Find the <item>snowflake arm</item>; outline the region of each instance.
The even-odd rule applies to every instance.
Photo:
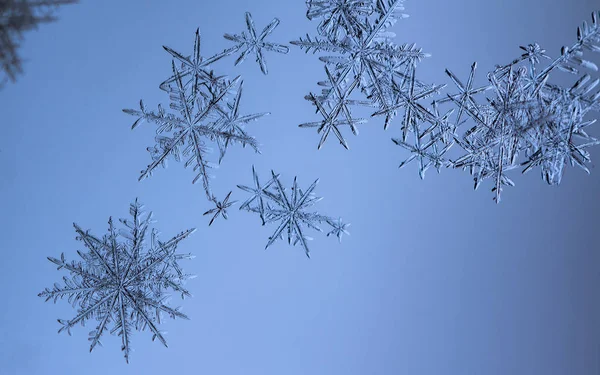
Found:
[[[316,18],[321,18],[322,20],[318,27],[318,31],[320,35],[326,35],[333,39],[343,35],[344,32],[354,35],[367,30],[363,20],[373,12],[373,7],[370,1],[358,0],[343,0],[321,1],[307,0],[308,9],[306,15],[309,20]]]
[[[194,47],[192,56],[187,57],[167,46],[162,47],[175,59],[181,63],[180,77],[186,77],[192,74],[194,81],[194,86],[196,86],[203,81],[211,81],[213,77],[210,68],[210,64],[214,63],[222,58],[227,56],[235,51],[226,50],[209,58],[205,59],[201,56],[201,36],[199,28],[196,31],[195,36]],[[167,79],[159,85],[163,90],[168,91],[171,84],[173,84],[178,78],[176,74]]]
[[[214,129],[226,135],[216,137],[220,153],[219,160],[220,164],[226,153],[227,149],[231,142],[239,141],[243,144],[250,144],[256,152],[260,152],[252,137],[247,134],[243,128],[243,126],[264,116],[270,115],[269,112],[258,113],[249,115],[240,116],[239,111],[239,107],[242,95],[243,81],[240,82],[236,95],[232,104],[227,103],[227,109],[217,108],[221,115],[221,120],[214,124]],[[245,141],[250,139],[252,142]],[[229,137],[230,134],[235,137]]]

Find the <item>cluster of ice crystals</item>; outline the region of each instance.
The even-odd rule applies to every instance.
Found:
[[[210,161],[211,145],[216,145],[219,151],[218,164],[222,161],[229,146],[236,144],[247,146],[259,152],[257,140],[246,132],[245,125],[268,114],[268,112],[245,115],[239,114],[243,83],[240,76],[230,79],[224,75],[216,75],[211,68],[212,64],[223,58],[239,52],[235,65],[241,63],[250,53],[254,53],[257,61],[263,73],[267,75],[267,67],[263,51],[287,53],[288,47],[265,40],[280,23],[276,17],[258,35],[250,13],[245,13],[247,31],[239,34],[225,34],[225,38],[237,44],[208,58],[201,56],[201,36],[197,29],[192,55],[185,55],[168,47],[162,47],[173,57],[171,77],[160,84],[160,88],[168,94],[170,99],[169,111],[159,104],[157,111],[148,110],[141,100],[139,109],[124,109],[123,112],[138,117],[131,128],[135,128],[143,122],[153,123],[157,126],[154,146],[148,148],[153,161],[141,172],[140,180],[151,175],[158,166],[166,167],[168,158],[172,158],[178,162],[183,160],[185,167],[191,167],[196,173],[193,183],[201,179],[207,198],[215,204],[215,209],[226,218],[224,207],[219,208],[220,203],[212,193],[209,170],[216,167],[215,163]],[[218,216],[213,216],[212,222]]]
[[[312,102],[324,120],[301,124],[300,127],[314,127],[321,135],[319,149],[332,132],[345,148],[349,148],[341,129],[346,126],[356,135],[358,126],[367,120],[353,117],[350,106],[375,107],[372,116],[383,116],[385,129],[400,111],[401,137],[392,138],[393,142],[411,153],[400,167],[414,160],[418,163],[418,171],[421,179],[429,168],[453,167],[468,170],[473,177],[476,189],[483,180],[489,179],[493,182],[494,201],[499,202],[503,186],[514,186],[508,171],[520,168],[525,172],[539,166],[543,180],[552,185],[559,184],[566,164],[577,165],[589,173],[585,164],[591,161],[587,148],[600,142],[586,133],[586,128],[595,122],[587,113],[600,110],[600,93],[597,89],[600,80],[581,70],[598,71],[597,65],[584,58],[584,50],[600,52],[600,26],[597,13],[593,13],[591,26],[585,23],[577,30],[577,41],[572,47],[563,47],[560,56],[552,61],[536,43],[521,48],[524,52],[521,57],[504,66],[498,66],[487,75],[489,83],[482,87],[473,87],[477,64],[473,64],[465,84],[451,71],[445,70],[459,93],[439,96],[445,85],[429,85],[417,80],[415,74],[417,63],[427,55],[413,45],[396,45],[391,40],[395,35],[387,30],[397,19],[404,18],[402,0],[307,0],[309,19],[320,18],[317,37],[307,36],[291,43],[305,50],[330,54],[319,58],[324,62],[327,80],[318,84],[325,87],[320,94],[309,94],[306,98]],[[550,75],[559,69],[577,76],[574,85],[566,87],[551,83]],[[458,152],[457,157],[450,159],[448,151],[452,148]],[[357,90],[365,96],[359,100],[351,95]],[[550,60],[549,64],[541,66],[542,60]],[[423,102],[430,97],[429,104]]]
[[[445,70],[459,91],[433,103],[451,102],[456,110],[451,126],[449,120],[437,121],[436,117],[428,118],[419,126],[414,126],[415,139],[425,139],[431,151],[449,147],[454,141],[462,155],[446,162],[448,166],[465,169],[473,176],[476,189],[484,179],[491,179],[495,202],[499,202],[503,186],[514,186],[508,171],[522,167],[523,174],[538,166],[544,181],[551,185],[560,184],[565,165],[577,166],[589,173],[586,163],[591,162],[587,148],[600,142],[586,133],[586,128],[597,120],[587,118],[588,113],[600,111],[600,93],[597,89],[600,79],[594,79],[584,70],[595,72],[599,69],[593,62],[584,59],[584,50],[600,52],[600,26],[597,13],[592,13],[592,25],[585,23],[577,30],[577,41],[572,47],[563,47],[559,57],[552,60],[536,42],[522,48],[524,54],[507,65],[497,66],[487,76],[488,84],[482,87],[472,87],[477,64],[473,64],[466,83],[461,82],[451,71]],[[558,70],[570,73],[578,77],[571,86],[565,87],[552,83],[550,75]],[[423,173],[428,164],[419,167],[419,172]],[[436,160],[426,156],[430,166]],[[456,130],[464,124],[468,124],[461,132]],[[542,60],[550,61],[545,65],[541,64]]]
[[[322,121],[304,123],[299,126],[316,128],[321,137],[318,147],[320,149],[332,131],[344,148],[349,148],[341,129],[347,126],[355,136],[358,132],[357,126],[366,122],[366,119],[353,118],[351,106],[366,106],[375,108],[374,116],[383,116],[386,129],[399,109],[404,109],[403,127],[405,133],[413,123],[421,120],[430,114],[420,102],[438,92],[444,86],[426,85],[415,78],[416,65],[428,55],[413,44],[396,45],[392,40],[396,35],[388,30],[399,19],[408,17],[403,12],[403,0],[374,0],[370,1],[342,0],[319,1],[307,0],[308,9],[307,15],[308,19],[320,19],[317,37],[306,36],[290,43],[298,46],[308,52],[329,54],[319,58],[325,65],[327,80],[318,83],[324,88],[320,94],[309,94],[305,98],[313,103],[323,119]],[[362,99],[352,94],[356,92],[362,93]]]
[[[196,31],[193,55],[185,56],[167,47],[163,47],[175,60],[172,64],[173,75],[161,84],[160,88],[169,94],[171,112],[167,112],[160,104],[157,111],[148,110],[141,100],[139,110],[125,109],[124,112],[137,117],[132,129],[144,122],[156,123],[156,144],[148,149],[152,157],[152,163],[140,174],[140,180],[150,175],[159,166],[166,166],[169,156],[179,162],[183,158],[185,167],[192,167],[196,174],[193,181],[202,180],[204,190],[209,200],[216,201],[210,187],[210,176],[208,170],[215,167],[207,158],[210,152],[209,143],[216,144],[219,150],[219,163],[223,159],[229,146],[236,144],[249,146],[258,152],[258,142],[245,132],[244,125],[269,113],[241,115],[239,109],[242,93],[243,82],[239,76],[231,80],[224,76],[216,76],[210,68],[211,64],[227,55],[226,51],[208,58],[203,58],[200,53],[201,40],[199,31]]]

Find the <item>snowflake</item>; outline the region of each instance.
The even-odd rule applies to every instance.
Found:
[[[358,82],[356,79],[348,89],[342,89],[332,76],[327,67],[325,69],[330,81],[332,87],[338,96],[338,101],[330,112],[322,105],[320,99],[310,93],[307,98],[317,107],[317,111],[323,116],[324,121],[306,123],[300,124],[299,127],[318,127],[318,133],[322,133],[321,139],[318,145],[318,150],[322,147],[331,131],[335,134],[341,144],[348,150],[347,143],[340,131],[339,126],[344,125],[348,125],[354,134],[358,134],[357,125],[365,123],[366,119],[360,119],[352,118],[348,105],[351,104],[362,104],[355,100],[346,99]],[[346,118],[345,120],[338,120],[337,117],[343,112]]]
[[[153,162],[140,174],[140,180],[151,175],[158,166],[166,166],[168,157],[172,157],[178,162],[183,158],[185,167],[191,166],[196,173],[193,183],[201,179],[208,200],[217,202],[211,190],[208,170],[215,165],[208,160],[208,143],[216,143],[220,153],[219,164],[231,144],[249,146],[258,152],[258,142],[243,129],[246,124],[268,114],[262,113],[240,116],[239,111],[243,83],[239,76],[231,80],[224,76],[215,76],[209,65],[233,52],[227,50],[206,59],[200,55],[201,38],[197,29],[193,54],[187,57],[167,47],[163,48],[181,64],[179,68],[173,61],[172,66],[173,75],[160,85],[161,89],[169,93],[171,103],[169,107],[176,113],[167,113],[160,104],[156,112],[148,110],[140,100],[140,110],[124,109],[125,113],[138,117],[131,128],[136,127],[144,121],[154,123],[158,126],[156,132],[156,145],[148,148]]]
[[[265,185],[261,186],[259,179],[254,166],[252,166],[253,180],[254,184],[254,188],[249,187],[241,185],[236,185],[241,189],[245,191],[254,194],[244,202],[240,207],[240,209],[246,209],[250,211],[258,213],[262,221],[262,225],[265,225],[265,200],[269,198],[269,187],[275,182],[274,178],[269,181]],[[255,201],[255,207],[249,205]],[[278,177],[279,175],[275,176]]]
[[[266,62],[263,54],[263,50],[286,54],[289,52],[289,48],[284,45],[264,41],[265,39],[280,23],[279,19],[275,18],[265,27],[259,35],[257,34],[253,20],[250,13],[246,11],[245,16],[248,35],[244,32],[240,34],[224,34],[225,38],[236,43],[236,45],[227,51],[228,54],[237,52],[241,49],[241,53],[235,62],[236,66],[244,61],[248,55],[253,52],[256,56],[256,60],[259,65],[262,72],[266,75],[268,72]]]
[[[339,242],[341,242],[343,234],[350,235],[347,229],[350,225],[350,223],[343,223],[341,216],[340,218],[333,220],[331,219],[327,221],[331,226],[332,227],[331,231],[327,233],[327,236],[334,235],[337,237]]]
[[[216,198],[214,202],[216,207],[205,212],[202,216],[214,214],[210,221],[208,225],[210,226],[220,214],[224,219],[228,219],[227,211],[225,210],[237,202],[235,201],[228,202],[232,192],[230,191],[227,195],[222,201],[217,201]]]
[[[323,198],[314,196],[313,191],[318,183],[317,179],[304,191],[298,187],[296,177],[294,181],[289,195],[279,180],[279,175],[271,170],[271,179],[265,184],[261,186],[258,176],[253,166],[253,172],[254,188],[238,185],[238,188],[253,194],[239,208],[259,214],[264,225],[267,223],[278,222],[278,226],[270,237],[265,249],[272,245],[277,239],[282,239],[286,232],[289,245],[300,243],[304,250],[307,257],[309,257],[309,250],[307,241],[311,239],[304,234],[305,227],[320,231],[319,224],[325,222],[333,228],[327,235],[336,235],[341,242],[342,234],[349,234],[347,230],[348,224],[343,223],[341,219],[336,219],[314,212],[305,211]]]
[[[185,280],[194,277],[183,273],[178,263],[182,259],[190,259],[194,256],[175,253],[178,243],[189,236],[195,229],[184,231],[166,242],[159,241],[157,230],[148,231],[152,217],[151,213],[144,215],[143,206],[136,200],[130,206],[131,221],[124,219],[119,220],[127,228],[118,232],[110,218],[108,222],[108,233],[101,238],[96,237],[74,224],[78,239],[84,243],[88,251],[78,253],[82,260],[68,262],[62,253],[60,259],[49,257],[50,262],[70,272],[71,277],[63,277],[64,285],[57,283],[51,288],[46,288],[39,296],[55,302],[67,296],[69,302],[78,309],[76,316],[69,320],[58,319],[61,326],[59,333],[66,330],[70,334],[70,329],[77,324],[85,325],[86,321],[94,319],[97,323],[96,328],[90,332],[91,352],[99,343],[102,336],[112,323],[111,333],[117,333],[121,338],[121,348],[128,363],[131,350],[130,337],[134,329],[140,331],[148,329],[153,334],[152,340],[157,339],[167,347],[163,332],[158,329],[162,313],[172,318],[189,318],[178,309],[167,306],[168,289],[181,294],[182,298],[192,295],[184,288]],[[148,234],[151,245],[147,246]]]

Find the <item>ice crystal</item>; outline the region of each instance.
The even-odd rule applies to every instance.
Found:
[[[321,18],[321,22],[318,26],[318,37],[307,36],[291,42],[307,52],[335,54],[319,57],[326,66],[327,80],[318,84],[325,87],[320,95],[310,94],[306,97],[317,109],[324,120],[318,122],[302,123],[299,127],[316,127],[321,137],[318,148],[322,147],[329,133],[333,132],[344,147],[349,148],[339,127],[348,126],[353,134],[358,134],[357,125],[365,123],[365,119],[353,118],[350,106],[365,106],[377,108],[372,116],[385,116],[384,128],[387,128],[399,109],[404,109],[403,128],[405,134],[410,128],[411,124],[431,115],[420,101],[438,93],[444,86],[426,85],[415,78],[416,64],[428,55],[413,44],[396,45],[391,41],[396,35],[388,30],[399,19],[407,17],[403,12],[403,0],[372,0],[368,1],[350,0],[307,0],[307,19]],[[352,99],[352,94],[356,91],[362,92],[366,100]]]
[[[598,20],[599,13],[592,13],[592,25],[585,23],[577,30],[577,41],[572,47],[563,47],[560,56],[553,61],[537,43],[519,47],[525,52],[509,64],[497,67],[487,75],[489,84],[481,87],[473,87],[477,64],[472,65],[465,84],[452,71],[445,71],[458,90],[457,94],[450,94],[433,102],[434,114],[421,117],[420,122],[412,124],[413,143],[408,144],[406,135],[402,140],[394,139],[397,144],[409,150],[411,154],[408,160],[418,159],[421,178],[430,165],[445,165],[468,170],[473,177],[475,189],[487,178],[493,182],[494,201],[500,202],[502,187],[515,185],[507,172],[522,167],[523,174],[539,166],[543,180],[552,185],[560,184],[566,164],[576,165],[589,173],[586,163],[591,162],[587,148],[600,142],[586,133],[586,128],[597,120],[586,118],[591,112],[600,110],[600,93],[597,89],[600,79],[595,79],[580,70],[597,71],[597,65],[584,58],[584,50],[600,52],[600,24]],[[574,84],[568,87],[551,83],[550,77],[557,69],[578,76]],[[449,124],[449,112],[441,118],[436,106],[445,102],[453,104],[456,109],[453,125]],[[454,143],[461,154],[452,160],[442,157]],[[468,128],[460,132],[456,130],[466,123],[470,123]],[[542,60],[551,60],[545,67],[540,67]]]
[[[241,53],[235,62],[236,66],[244,61],[250,53],[256,54],[256,61],[259,65],[262,72],[266,75],[268,72],[267,66],[263,50],[286,54],[290,51],[287,46],[275,43],[265,41],[265,39],[280,23],[279,19],[275,18],[263,29],[261,33],[257,35],[254,23],[250,13],[246,11],[245,17],[248,34],[244,32],[240,34],[224,34],[225,38],[236,43],[235,46],[227,51],[228,54],[237,52],[241,50]]]
[[[139,110],[123,109],[125,113],[138,117],[131,128],[136,127],[144,121],[157,124],[155,141],[156,145],[148,148],[153,161],[140,175],[140,180],[151,175],[158,166],[166,167],[169,156],[179,162],[184,157],[184,167],[191,166],[196,173],[193,183],[201,179],[207,199],[213,202],[224,217],[226,213],[218,208],[218,201],[211,191],[209,170],[216,165],[208,160],[208,155],[211,151],[209,144],[216,144],[219,150],[218,164],[220,164],[229,146],[236,144],[250,147],[259,152],[257,141],[244,130],[245,125],[270,113],[266,112],[240,116],[239,108],[242,94],[243,83],[239,75],[231,80],[225,75],[217,76],[211,68],[212,64],[225,57],[241,52],[234,65],[241,63],[250,53],[254,53],[263,73],[267,75],[267,65],[263,55],[265,51],[272,51],[286,54],[289,50],[287,46],[265,41],[266,37],[272,33],[279,23],[277,17],[257,35],[251,14],[247,12],[245,16],[248,34],[225,34],[225,38],[237,43],[233,46],[205,59],[200,53],[201,39],[199,29],[197,31],[192,55],[187,56],[165,46],[162,47],[173,57],[172,70],[173,74],[160,84],[160,88],[169,94],[170,100],[169,108],[175,113],[167,113],[160,104],[157,111],[149,111],[141,100]]]
[[[231,80],[224,76],[216,76],[209,65],[234,52],[226,50],[206,59],[201,56],[200,50],[201,40],[199,30],[197,30],[192,56],[186,56],[168,47],[163,47],[179,64],[172,63],[173,75],[159,86],[170,95],[170,109],[175,113],[167,113],[160,104],[157,112],[148,110],[140,100],[140,110],[124,109],[125,113],[138,117],[131,128],[136,127],[144,121],[156,124],[156,145],[148,148],[153,162],[140,174],[140,180],[150,175],[159,166],[166,166],[168,157],[172,157],[178,162],[184,157],[184,167],[191,166],[196,173],[193,183],[201,178],[207,198],[216,203],[216,199],[211,190],[208,170],[215,167],[208,159],[209,143],[216,144],[219,150],[219,164],[224,157],[229,146],[236,144],[252,147],[258,153],[258,142],[243,129],[246,124],[268,114],[264,113],[240,115],[239,110],[243,84],[239,76]]]
[[[90,332],[91,352],[98,345],[103,334],[112,326],[110,333],[119,335],[122,343],[121,348],[128,363],[131,350],[130,337],[134,329],[140,331],[148,329],[152,334],[152,340],[157,339],[167,347],[164,333],[157,328],[161,321],[161,315],[165,314],[173,319],[178,318],[189,319],[177,309],[167,305],[168,290],[181,294],[182,298],[191,295],[184,286],[185,281],[193,276],[184,273],[178,263],[181,259],[192,259],[192,255],[175,253],[178,243],[189,236],[195,229],[186,230],[166,242],[159,241],[157,230],[152,229],[149,233],[149,226],[152,222],[152,213],[145,215],[141,204],[136,200],[130,206],[131,220],[120,219],[125,228],[118,232],[110,218],[108,222],[108,233],[100,239],[74,224],[78,240],[82,241],[87,251],[77,251],[82,260],[68,262],[63,252],[59,258],[47,257],[51,262],[70,273],[70,277],[63,277],[64,285],[57,283],[51,288],[46,288],[39,296],[55,302],[65,297],[78,310],[76,316],[69,320],[57,319],[61,326],[59,332],[66,331],[70,334],[70,329],[77,324],[84,325],[89,319],[97,322],[95,329]]]
[[[240,207],[240,210],[245,210],[259,214],[263,224],[277,222],[278,226],[269,238],[265,249],[272,245],[277,239],[282,239],[287,232],[287,240],[289,244],[295,245],[300,243],[309,258],[309,250],[307,241],[311,239],[304,234],[305,228],[310,228],[318,231],[322,231],[318,225],[324,222],[333,228],[327,235],[336,235],[341,242],[342,234],[349,234],[347,230],[348,224],[343,223],[341,218],[337,219],[314,212],[306,212],[309,208],[322,199],[321,197],[316,197],[313,192],[319,180],[315,180],[306,190],[299,189],[296,177],[288,194],[279,179],[279,175],[271,170],[271,178],[266,184],[261,185],[254,166],[252,167],[254,187],[239,185],[237,187],[252,194]]]
[[[235,201],[228,202],[232,192],[230,191],[225,198],[221,201],[214,201],[216,207],[207,211],[203,214],[204,216],[209,215],[213,215],[208,225],[210,226],[219,215],[220,215],[225,219],[229,218],[226,210],[237,202]]]
[[[340,218],[336,219],[331,219],[327,220],[328,224],[333,228],[327,234],[327,236],[334,235],[337,237],[339,242],[341,242],[343,234],[349,235],[348,228],[350,225],[350,223],[343,223],[341,216]]]
[[[401,137],[392,138],[393,142],[411,153],[400,168],[415,160],[421,179],[429,168],[455,167],[468,170],[474,179],[476,189],[486,178],[493,181],[494,201],[499,202],[503,186],[514,186],[508,172],[523,166],[523,173],[539,166],[543,180],[552,185],[560,184],[565,164],[577,165],[589,173],[586,164],[591,161],[587,148],[600,142],[586,133],[586,128],[596,122],[587,115],[600,110],[600,93],[597,89],[600,80],[580,70],[597,71],[597,66],[584,56],[584,50],[600,52],[600,34],[599,13],[593,13],[591,26],[585,23],[577,30],[577,41],[572,47],[563,47],[560,57],[552,61],[536,43],[521,48],[524,52],[521,57],[504,66],[498,66],[488,74],[488,85],[475,87],[476,62],[472,66],[465,83],[449,70],[445,71],[459,92],[438,97],[445,85],[426,84],[416,79],[416,64],[427,55],[413,45],[395,45],[390,41],[394,35],[387,30],[396,19],[406,17],[401,13],[403,0],[307,0],[309,19],[319,18],[318,37],[307,36],[291,43],[309,52],[330,54],[319,58],[325,63],[326,81],[318,83],[325,87],[320,95],[311,93],[305,98],[313,103],[323,120],[300,124],[300,127],[316,128],[321,137],[318,147],[322,146],[332,131],[344,147],[349,148],[341,130],[348,126],[353,134],[357,134],[357,126],[367,121],[353,116],[349,106],[376,107],[371,116],[384,116],[384,128],[388,127],[397,112],[401,111]],[[574,84],[568,88],[550,82],[550,75],[558,69],[579,76]],[[353,99],[352,93],[359,90],[366,95],[366,100]],[[448,156],[451,149],[459,153],[456,158]],[[440,111],[441,107],[449,104],[455,108]],[[551,60],[548,65],[540,68],[542,60]],[[424,103],[426,99],[434,99],[430,104]]]

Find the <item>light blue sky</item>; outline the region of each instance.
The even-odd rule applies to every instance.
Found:
[[[317,205],[320,212],[351,221],[351,235],[340,244],[317,233],[311,245],[312,259],[307,260],[301,248],[279,243],[263,251],[273,227],[261,227],[259,217],[232,209],[229,221],[218,220],[210,229],[202,213],[210,208],[200,187],[190,184],[194,174],[176,162],[140,183],[137,175],[147,164],[155,128],[146,124],[131,132],[133,118],[122,113],[122,108],[135,108],[142,97],[150,108],[168,101],[157,85],[170,74],[170,58],[161,45],[191,54],[196,27],[201,29],[205,57],[231,45],[221,35],[244,30],[244,12],[250,10],[259,29],[276,16],[282,21],[270,40],[286,43],[308,33],[315,36],[317,23],[306,20],[304,0],[221,1],[86,1],[60,10],[60,20],[26,36],[21,53],[28,61],[18,82],[0,91],[1,112],[0,163],[4,168],[0,184],[0,281],[4,288],[0,316],[0,374],[129,374],[352,375],[382,374],[441,375],[477,374],[494,375],[597,375],[600,371],[600,248],[598,240],[600,217],[600,171],[591,164],[592,176],[569,167],[559,188],[546,186],[537,172],[515,176],[516,187],[505,189],[501,205],[494,205],[487,183],[473,193],[471,176],[461,171],[430,172],[420,181],[414,164],[398,171],[397,166],[407,155],[389,140],[399,134],[397,123],[384,132],[380,118],[362,126],[358,137],[348,135],[350,152],[331,140],[317,152],[318,135],[296,125],[319,119],[304,98],[325,75],[318,59],[293,47],[288,55],[268,54],[269,76],[263,76],[252,58],[235,68],[231,57],[214,64],[216,72],[245,78],[242,113],[270,111],[272,115],[248,126],[262,144],[262,156],[240,148],[232,148],[215,174],[214,188],[219,198],[237,185],[251,183],[251,164],[265,177],[274,168],[288,185],[296,174],[302,187],[320,177],[317,194],[326,198]],[[148,332],[134,334],[132,364],[125,365],[117,337],[104,339],[104,346],[88,354],[87,334],[93,327],[73,329],[73,337],[58,333],[57,318],[70,318],[75,312],[66,301],[45,304],[36,294],[64,276],[45,257],[65,254],[72,260],[82,245],[74,239],[73,221],[99,235],[106,231],[108,217],[126,217],[129,204],[137,195],[154,214],[164,239],[193,226],[199,230],[179,247],[197,258],[183,263],[185,270],[199,275],[187,285],[195,296],[181,304],[192,321],[166,321],[168,349],[151,340]],[[479,62],[478,82],[484,83],[485,72],[520,55],[519,46],[536,41],[552,56],[575,41],[577,26],[599,7],[597,1],[506,0],[497,2],[470,0],[407,0],[406,11],[412,16],[396,25],[397,42],[415,42],[433,55],[419,67],[419,78],[428,82],[451,83],[443,71],[446,67],[465,79],[472,61]],[[599,148],[590,151],[598,164]],[[240,200],[245,196],[236,190],[232,198]]]

